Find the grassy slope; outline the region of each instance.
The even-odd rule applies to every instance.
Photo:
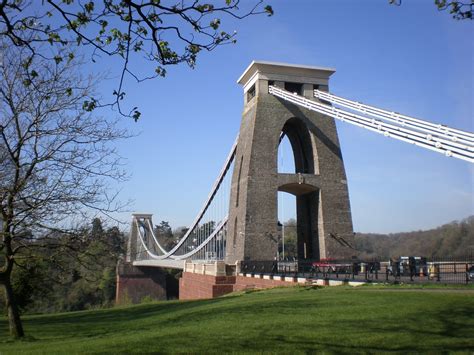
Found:
[[[203,353],[228,351],[263,351],[293,353],[320,350],[351,353],[356,352],[405,351],[474,351],[474,292],[470,291],[452,292],[448,290],[423,291],[390,289],[386,290],[364,287],[356,289],[344,288],[309,289],[301,288],[277,289],[227,297],[212,300],[181,302],[165,302],[105,310],[25,317],[26,332],[32,337],[25,341],[11,341],[6,337],[7,325],[5,319],[0,319],[0,354],[28,352],[48,353],[67,353],[82,352],[91,353],[172,352]]]

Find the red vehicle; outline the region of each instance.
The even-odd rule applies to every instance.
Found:
[[[338,273],[350,273],[352,268],[352,264],[350,263],[345,263],[337,262],[337,260],[328,258],[329,259],[322,259],[318,261],[312,263],[312,267],[318,270],[323,272]]]

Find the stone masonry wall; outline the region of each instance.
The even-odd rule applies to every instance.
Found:
[[[117,267],[116,304],[133,303],[140,303],[145,297],[157,300],[167,300],[166,283],[166,276],[164,272],[158,268],[152,267],[134,267],[131,263],[120,263]]]
[[[354,251],[338,241],[334,236],[342,237],[349,245],[354,243],[353,231],[347,182],[341,151],[334,119],[283,101],[271,95],[261,93],[247,103],[244,109],[236,154],[229,205],[228,234],[226,249],[226,263],[231,264],[241,260],[273,260],[277,253],[278,217],[278,191],[290,192],[297,196],[298,205],[297,214],[298,225],[309,226],[305,229],[298,228],[299,257],[316,259],[325,258],[343,259],[352,257]],[[286,129],[295,136],[294,140],[302,143],[300,147],[302,154],[307,162],[308,172],[304,170],[290,174],[278,173],[278,150],[281,134]]]

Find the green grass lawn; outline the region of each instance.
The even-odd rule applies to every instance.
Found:
[[[471,353],[474,349],[474,293],[472,289],[456,290],[381,289],[369,287],[351,288],[347,287],[313,288],[295,287],[239,294],[212,300],[177,302],[163,302],[111,309],[24,317],[24,324],[28,339],[20,341],[11,340],[7,335],[7,323],[4,317],[0,319],[0,354],[37,353],[106,353],[161,352],[166,353],[277,352],[290,354],[320,351],[343,353],[394,351],[403,352],[462,352]]]

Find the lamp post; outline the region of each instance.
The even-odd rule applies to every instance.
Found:
[[[282,258],[284,261],[285,253],[285,227],[283,223],[282,225]]]

